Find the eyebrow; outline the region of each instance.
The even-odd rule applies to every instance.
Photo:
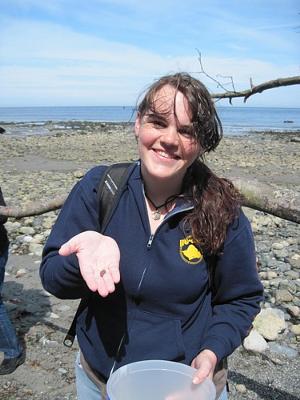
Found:
[[[156,119],[167,121],[168,117],[167,119],[167,114],[163,114],[155,112],[151,112],[151,111],[144,116],[151,119],[152,118],[158,118]]]
[[[168,121],[168,113],[163,114],[161,113],[151,111],[146,114],[145,113],[145,117],[151,120],[153,117],[153,119],[155,118],[161,121],[166,122]],[[178,125],[178,129],[183,130],[189,131],[193,129],[193,125],[192,123],[188,125]]]

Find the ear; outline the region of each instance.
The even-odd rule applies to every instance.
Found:
[[[138,112],[135,122],[135,135],[137,139],[139,136],[139,132],[141,125],[141,118],[139,113]]]

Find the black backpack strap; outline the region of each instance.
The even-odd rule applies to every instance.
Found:
[[[108,167],[100,182],[98,190],[99,220],[100,228],[102,234],[104,232],[110,220],[124,190],[125,190],[127,182],[136,164],[134,163],[120,163],[118,164],[114,164]]]
[[[118,164],[113,164],[107,168],[100,181],[97,192],[97,198],[99,209],[99,214],[100,233],[104,232],[112,216],[115,209],[126,186],[128,179],[137,163],[120,163]],[[76,335],[76,325],[77,319],[83,310],[87,307],[90,297],[83,297],[80,302],[70,327],[63,342],[65,346],[70,347],[72,346]]]
[[[80,315],[83,310],[87,307],[88,303],[89,297],[85,297],[81,299],[76,312],[73,318],[72,322],[68,331],[64,339],[63,344],[67,347],[72,347],[76,334],[76,324],[78,316]]]

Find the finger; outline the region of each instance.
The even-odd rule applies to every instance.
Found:
[[[109,272],[112,278],[112,281],[115,283],[119,283],[120,281],[120,274],[119,267],[110,267],[109,270]]]
[[[112,275],[111,274],[110,269],[105,269],[105,268],[99,271],[98,268],[96,271],[95,268],[92,272],[93,276],[93,280],[92,278],[93,283],[96,283],[96,289],[101,297],[105,297],[111,293],[115,291],[115,286]]]
[[[107,283],[106,283],[108,278],[110,275],[107,270],[105,268],[99,271],[98,269],[93,271],[94,275],[94,281],[95,281],[97,285],[97,289],[96,289],[101,297],[106,297],[110,292]],[[112,284],[113,284],[111,277],[109,278]]]
[[[82,277],[91,291],[96,291],[98,288],[98,283],[96,279],[95,280],[95,275],[92,267],[88,266],[80,266],[80,270]]]
[[[110,271],[107,271],[102,277],[103,280],[106,288],[109,294],[115,291],[115,285],[112,277]]]
[[[97,290],[100,296],[103,297],[107,297],[110,292],[109,291],[107,288],[107,286],[103,278],[100,277],[100,278],[97,283]]]

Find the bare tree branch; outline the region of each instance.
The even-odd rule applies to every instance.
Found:
[[[251,96],[258,93],[262,93],[263,91],[279,87],[296,85],[300,84],[300,76],[293,76],[291,77],[274,79],[263,83],[256,86],[252,86],[250,89],[242,91],[227,91],[223,93],[215,93],[211,94],[212,98],[222,99],[227,98],[231,100],[234,98],[244,98],[244,103]],[[250,86],[252,83],[252,79],[251,81]]]
[[[295,76],[284,78],[280,78],[273,80],[271,80],[255,86],[253,83],[251,76],[250,79],[250,89],[245,90],[241,91],[236,91],[233,78],[232,76],[223,76],[219,74],[217,76],[224,78],[230,79],[230,83],[232,87],[230,91],[226,88],[224,82],[223,84],[219,81],[207,73],[204,69],[202,61],[202,56],[200,51],[197,48],[196,50],[198,54],[198,59],[200,66],[200,71],[197,72],[204,75],[208,78],[216,83],[218,87],[220,87],[225,91],[221,93],[212,93],[211,97],[219,100],[221,99],[228,98],[231,105],[233,98],[244,98],[244,104],[249,97],[255,94],[260,93],[266,90],[284,86],[288,86],[300,84],[300,76]]]
[[[201,70],[197,73],[201,73],[203,74],[210,79],[214,81],[217,85],[217,86],[222,88],[225,92],[229,92],[224,86],[223,84],[222,84],[217,80],[210,75],[206,73],[206,72],[203,67],[202,60],[201,52],[197,49],[196,50],[198,53],[198,58]]]

